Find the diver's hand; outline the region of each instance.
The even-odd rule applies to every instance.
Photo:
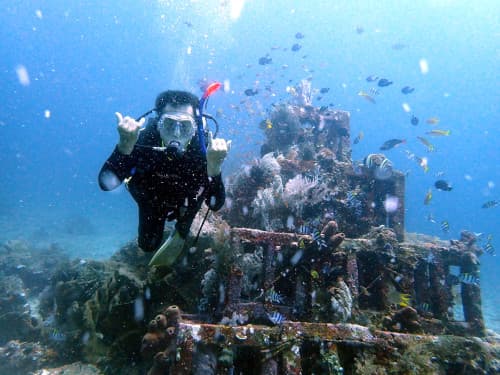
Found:
[[[161,247],[157,251],[150,261],[149,266],[170,266],[174,263],[181,253],[185,245],[186,240],[182,238],[178,232],[174,231]]]
[[[131,154],[136,143],[138,138],[139,132],[145,122],[145,118],[142,118],[138,121],[128,116],[123,117],[121,113],[117,112],[115,114],[117,118],[118,126],[117,125],[118,132],[120,137],[118,145],[118,151],[123,154],[127,155]]]
[[[208,134],[207,163],[207,172],[208,176],[215,176],[221,174],[221,168],[222,164],[228,153],[231,147],[231,141],[227,141],[222,138],[213,138],[211,131]]]

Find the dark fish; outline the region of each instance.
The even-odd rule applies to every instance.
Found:
[[[291,47],[291,49],[294,53],[295,52],[299,51],[302,47],[300,44],[296,43]]]
[[[474,275],[470,273],[460,273],[458,276],[459,281],[465,284],[472,285],[478,285],[481,283],[480,282],[479,278]]]
[[[410,121],[412,125],[417,126],[419,122],[419,119],[415,116],[413,114]]]
[[[329,92],[330,88],[321,88],[320,91],[321,94],[325,94]]]
[[[397,146],[402,143],[404,143],[407,141],[404,139],[391,139],[384,142],[384,143],[380,148],[380,150],[389,150]]]
[[[452,187],[447,181],[443,180],[439,180],[437,181],[436,181],[434,185],[435,185],[436,189],[444,191],[451,191],[452,189]]]
[[[385,87],[390,85],[394,83],[393,82],[388,80],[388,79],[383,78],[378,81],[378,86],[381,87]]]
[[[406,95],[407,94],[408,94],[412,93],[415,89],[409,86],[406,86],[401,89],[401,92]]]
[[[259,58],[258,62],[260,65],[264,65],[271,64],[272,62],[272,58],[267,54],[268,55]]]
[[[373,82],[378,80],[379,78],[379,77],[375,75],[371,75],[367,77],[366,80],[368,82]]]
[[[360,131],[358,135],[357,135],[353,141],[353,144],[357,144],[363,139],[364,135],[363,131]]]
[[[304,34],[300,33],[302,32],[298,32],[295,34],[295,38],[298,39],[303,39],[305,37]]]
[[[491,200],[486,202],[482,205],[482,208],[492,208],[498,206],[500,203],[499,201],[495,200]]]
[[[356,29],[356,33],[358,34],[362,34],[364,32],[364,28],[360,26],[357,26]]]
[[[257,94],[258,92],[258,90],[256,89],[246,89],[244,92],[246,96],[253,96]]]
[[[448,232],[450,227],[449,228],[449,223],[446,221],[442,221],[440,227],[441,225],[441,229],[445,232]]]

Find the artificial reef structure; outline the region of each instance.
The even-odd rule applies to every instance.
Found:
[[[482,313],[479,274],[481,249],[477,245],[475,235],[464,230],[458,240],[446,241],[404,232],[404,177],[383,154],[370,154],[360,163],[351,161],[349,112],[312,106],[310,81],[302,81],[291,103],[277,105],[261,125],[266,137],[261,156],[230,178],[227,188],[227,204],[223,211],[209,216],[196,243],[192,242],[171,268],[147,267],[151,255],[142,252],[132,240],[106,261],[69,259],[61,248],[37,249],[20,240],[7,241],[0,248],[0,279],[6,292],[0,301],[0,372],[58,374],[71,366],[72,373],[135,374],[496,374],[500,369],[499,336],[485,329]],[[205,212],[200,212],[191,229],[194,239]]]

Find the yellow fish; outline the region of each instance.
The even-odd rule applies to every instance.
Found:
[[[440,119],[436,117],[432,117],[426,120],[427,124],[435,125],[439,123]]]
[[[424,205],[428,205],[432,199],[432,191],[430,188],[425,196],[424,201]]]
[[[450,130],[446,130],[434,129],[430,131],[425,133],[434,136],[448,136],[452,133],[451,132]]]
[[[417,139],[423,144],[427,147],[427,151],[431,152],[435,151],[435,147],[426,139],[422,137],[418,136],[417,135]]]
[[[408,307],[410,304],[411,297],[409,294],[405,293],[400,293],[400,297],[399,306],[402,307]]]
[[[358,92],[358,95],[364,98],[373,104],[376,104],[376,102],[373,97],[369,95],[369,94],[362,90]]]
[[[272,129],[273,125],[271,121],[272,120],[266,119],[265,124],[266,124],[266,128],[268,129]]]

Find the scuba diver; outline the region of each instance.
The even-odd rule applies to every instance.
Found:
[[[103,165],[98,177],[100,188],[105,191],[113,190],[124,181],[133,198],[137,203],[139,211],[138,245],[143,251],[150,252],[157,250],[149,264],[170,266],[177,258],[185,246],[187,236],[194,218],[205,200],[210,210],[218,211],[225,202],[225,190],[221,175],[221,166],[230,148],[231,142],[215,136],[206,128],[206,118],[214,120],[211,116],[203,113],[203,108],[209,96],[219,88],[220,84],[216,83],[210,86],[201,99],[188,92],[182,91],[166,91],[158,95],[155,102],[155,108],[136,119],[116,113],[118,125],[119,141],[113,152]],[[165,221],[176,220],[175,229],[162,245]],[[145,118],[153,111],[157,112],[155,117]]]

